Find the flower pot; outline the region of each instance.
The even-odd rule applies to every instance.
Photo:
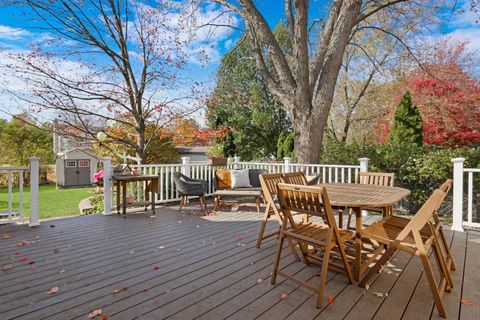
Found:
[[[227,158],[225,157],[211,157],[207,158],[209,164],[213,166],[226,166],[227,164]]]

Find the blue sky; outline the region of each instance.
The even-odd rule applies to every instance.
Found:
[[[30,11],[24,7],[11,7],[5,6],[0,8],[0,64],[5,63],[5,51],[13,50],[19,51],[28,50],[27,44],[34,39],[48,38],[51,34],[45,29],[46,25],[35,18]],[[448,36],[470,41],[470,47],[480,50],[480,26],[476,21],[476,17],[469,9],[469,4],[465,1],[459,1],[456,6],[465,10],[460,15],[458,10],[454,13],[449,9],[444,8],[437,14],[441,24],[432,26],[424,34],[426,41],[433,41]],[[196,46],[203,46],[208,49],[210,59],[207,64],[201,64],[193,60],[188,65],[183,77],[206,83],[209,88],[214,86],[215,72],[224,53],[233,46],[240,33],[231,29],[222,29],[208,37],[202,37],[196,42]],[[255,2],[271,26],[277,24],[279,20],[283,18],[283,1],[261,0]],[[8,101],[4,95],[8,85],[14,88],[21,88],[22,84],[12,81],[0,81],[0,101]],[[317,16],[322,16],[326,9],[323,7],[325,2],[318,0],[311,0],[311,11]],[[219,10],[218,6],[203,7],[206,18],[213,15]],[[0,103],[0,109],[14,109],[14,104]],[[241,20],[237,18],[235,22],[236,26],[242,27]],[[0,78],[8,78],[8,75],[3,74],[0,67]],[[0,113],[0,117],[6,116]]]

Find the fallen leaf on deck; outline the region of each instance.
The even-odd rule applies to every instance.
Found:
[[[257,280],[257,284],[258,282],[259,284],[263,282],[264,280],[261,278],[260,278]]]
[[[237,241],[241,241],[245,239],[243,236],[237,236]]]
[[[88,314],[88,318],[94,318],[101,315],[102,313],[102,309],[97,309],[92,311]]]
[[[154,266],[153,270],[157,270],[160,269],[160,266],[156,265],[158,266]]]
[[[30,244],[31,243],[25,240],[20,241],[18,244],[17,242],[17,246],[26,246]]]
[[[288,295],[289,294],[283,293],[281,293],[280,298],[283,300],[287,299]]]
[[[100,320],[108,320],[108,316],[104,315],[101,315],[99,319]]]
[[[334,296],[330,295],[329,297],[328,295],[328,303],[331,304],[332,304],[334,300]]]
[[[7,265],[2,265],[2,270],[5,271],[12,269],[14,267],[10,264],[5,264]]]
[[[28,257],[23,257],[18,259],[20,260],[18,261],[28,261],[29,260]]]
[[[145,292],[149,291],[149,288],[147,288],[142,291]]]
[[[130,254],[134,254],[135,250],[134,252],[133,250],[128,253]]]
[[[473,302],[469,300],[462,299],[461,302],[462,305],[473,305]]]
[[[123,291],[127,291],[128,289],[128,287],[122,287],[122,288],[114,290],[112,293],[113,294],[117,294]]]
[[[36,264],[35,263],[35,261],[31,261],[27,264],[32,265]]]
[[[377,297],[383,297],[383,293],[376,292],[372,293]]]
[[[3,234],[2,237],[3,239],[7,239],[11,237],[9,234]]]
[[[50,289],[47,293],[52,294],[57,293],[59,291],[59,287],[54,287]]]
[[[315,273],[314,274],[315,277],[320,277],[321,275],[321,273],[317,272]]]
[[[61,269],[58,273],[60,273],[60,274],[65,272],[66,270],[65,269]]]
[[[166,247],[162,246],[159,246],[158,249],[164,249]]]
[[[50,225],[50,228],[54,228],[56,226],[54,225]]]

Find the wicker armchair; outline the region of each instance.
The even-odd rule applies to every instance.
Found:
[[[173,175],[173,180],[175,184],[176,188],[178,192],[181,197],[179,209],[180,211],[187,202],[189,196],[198,196],[201,207],[207,207],[206,202],[204,196],[208,189],[208,182],[204,180],[193,179],[185,175],[180,172],[175,172]]]

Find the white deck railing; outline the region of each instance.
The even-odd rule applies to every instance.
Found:
[[[291,158],[286,158],[283,163],[241,162],[239,157],[235,157],[234,162],[226,164],[228,169],[262,169],[270,173],[302,171],[309,175],[315,175],[320,174],[320,183],[337,182],[354,182],[359,171],[368,171],[368,158],[359,159],[359,165],[340,165],[318,164],[299,164],[291,163]],[[208,190],[207,195],[212,195],[215,190],[214,182],[215,170],[219,168],[213,166],[206,162],[190,162],[189,157],[184,157],[181,164],[156,164],[132,166],[134,168],[139,168],[144,175],[158,175],[160,181],[159,192],[156,196],[156,203],[165,203],[179,201],[180,199],[175,187],[173,180],[173,173],[179,171],[188,176],[195,179],[202,179],[208,181]],[[105,213],[110,214],[113,201],[114,193],[111,182],[111,177],[112,167],[110,158],[104,158],[104,170],[105,174],[104,181],[104,197]],[[144,183],[138,183],[130,187],[130,194],[134,196],[138,202],[143,201],[144,191]]]
[[[452,230],[463,231],[463,227],[467,227],[480,228],[480,221],[474,221],[473,216],[474,211],[478,215],[478,211],[474,207],[475,177],[480,173],[480,169],[476,168],[464,168],[464,158],[456,158],[452,159],[453,165],[453,219]],[[464,215],[465,183],[464,176],[467,175],[466,185],[467,195],[467,210],[466,221]],[[480,190],[476,190],[476,192],[480,192]]]
[[[7,205],[6,210],[0,211],[0,224],[7,224],[21,222],[26,222],[25,211],[24,184],[25,172],[30,171],[30,213],[29,226],[35,226],[39,225],[38,212],[38,194],[39,172],[39,158],[33,157],[30,160],[30,166],[8,167],[0,167],[0,175],[7,175]],[[14,192],[13,179],[18,180],[18,193]]]

